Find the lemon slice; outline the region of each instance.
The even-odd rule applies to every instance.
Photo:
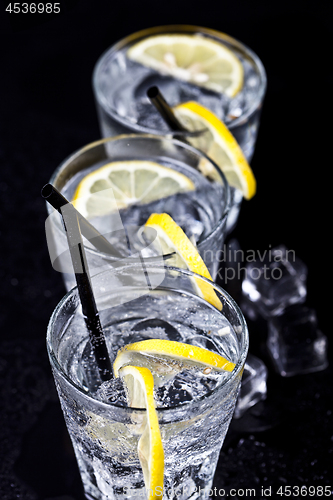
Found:
[[[170,75],[174,77],[220,93],[224,93],[230,97],[234,97],[243,86],[244,74],[243,67],[237,56],[222,43],[205,37],[201,35],[168,34],[149,37],[133,45],[127,52],[127,57],[164,74]]]
[[[119,209],[135,203],[148,203],[177,193],[196,189],[194,183],[186,176],[180,172],[151,161],[132,160],[134,161],[125,161],[113,162],[103,166],[92,172],[83,178],[76,189],[72,202],[76,209],[86,218],[105,215]],[[113,196],[109,193],[112,188]]]
[[[183,125],[190,131],[208,129],[198,137],[187,138],[192,145],[207,154],[221,169],[225,175],[230,185],[240,190],[246,199],[250,199],[255,195],[256,189],[256,181],[251,168],[236,140],[223,122],[214,114],[208,109],[194,101],[190,101],[179,105],[173,109],[176,116]],[[210,166],[209,170],[209,162],[205,161],[199,165],[205,175],[217,173]]]
[[[157,413],[155,407],[153,392],[154,388],[154,382],[153,377],[149,369],[142,367],[130,366],[126,366],[114,373],[123,379],[126,385],[128,392],[129,406],[136,408],[146,408],[146,418],[143,431],[138,443],[138,453],[143,472],[148,499],[150,500],[158,498],[162,500],[164,476],[164,453]]]
[[[197,365],[201,368],[206,367],[212,368],[218,371],[227,371],[231,372],[236,365],[219,354],[198,346],[162,339],[150,339],[129,344],[119,350],[113,365],[113,369],[116,377],[125,368],[121,368],[132,360],[134,354],[139,353],[162,358],[166,357],[173,361],[179,361],[183,363],[189,363]]]
[[[161,214],[151,214],[145,225],[148,229],[150,227],[155,229],[164,254],[175,252],[176,264],[177,267],[188,269],[193,272],[213,281],[211,276],[202,258],[194,246],[184,232],[168,214],[165,213]],[[193,285],[199,296],[200,296],[220,310],[222,309],[222,304],[216,294],[212,285],[194,277],[192,280]]]

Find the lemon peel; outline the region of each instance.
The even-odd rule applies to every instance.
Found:
[[[189,101],[173,108],[175,115],[182,124],[189,130],[201,130],[206,129],[206,132],[197,137],[189,137],[188,140],[194,147],[200,149],[210,157],[224,173],[230,185],[240,190],[246,199],[250,199],[256,194],[256,180],[251,168],[246,159],[242,150],[234,137],[227,127],[214,113],[197,102]],[[204,159],[199,166],[205,174],[216,174],[215,170],[210,165],[208,161]]]
[[[184,232],[168,214],[164,213],[160,214],[151,214],[144,227],[149,227],[154,228],[160,241],[163,253],[176,252],[176,257],[177,267],[185,268],[211,281],[213,281],[211,276],[202,258],[195,247]],[[220,310],[222,309],[222,304],[217,295],[212,285],[194,276],[191,280],[195,289],[200,296]]]

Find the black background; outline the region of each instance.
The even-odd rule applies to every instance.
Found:
[[[44,337],[49,316],[65,291],[60,276],[51,268],[46,247],[44,227],[47,212],[39,191],[60,162],[79,147],[100,137],[90,78],[96,60],[105,49],[131,32],[157,25],[186,23],[224,31],[248,45],[259,55],[267,71],[268,85],[256,149],[252,164],[258,182],[258,192],[254,199],[243,204],[238,225],[234,233],[242,248],[263,251],[282,242],[308,265],[308,305],[316,309],[321,330],[331,339],[330,313],[332,296],[330,289],[332,259],[330,253],[332,170],[331,107],[332,71],[332,10],[328,1],[309,2],[244,0],[195,2],[170,0],[166,2],[140,1],[78,0],[61,4],[61,14],[43,18],[16,16],[5,12],[8,1],[1,3],[0,24],[0,143],[1,241],[0,280],[1,286],[0,395],[0,499],[82,500],[80,481],[70,443],[66,433],[47,360]],[[332,412],[332,348],[328,349],[331,366],[323,372],[283,379],[274,373],[265,352],[265,324],[250,324],[251,350],[268,363],[268,399],[258,407],[264,416],[263,420],[250,415],[240,423],[233,423],[222,451],[214,485],[219,488],[256,488],[258,499],[262,488],[272,487],[272,498],[282,498],[273,493],[279,486],[330,485],[333,445]]]

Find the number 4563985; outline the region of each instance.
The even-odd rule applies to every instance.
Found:
[[[60,2],[56,3],[30,3],[32,4],[15,2],[16,3],[9,3],[5,10],[10,13],[60,13]]]

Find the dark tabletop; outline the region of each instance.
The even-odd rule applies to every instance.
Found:
[[[53,270],[49,261],[44,228],[46,213],[40,190],[60,162],[78,148],[100,137],[91,84],[91,75],[96,60],[105,49],[129,33],[155,25],[183,23],[209,27],[228,33],[251,47],[261,58],[267,70],[268,86],[256,150],[252,163],[258,184],[258,192],[254,199],[243,204],[238,225],[232,235],[244,250],[262,251],[282,243],[294,251],[308,266],[308,292],[306,304],[316,310],[320,328],[331,343],[332,335],[328,312],[332,309],[330,240],[332,187],[331,90],[332,11],[327,1],[310,2],[246,0],[195,2],[170,0],[164,3],[151,2],[78,0],[62,2],[62,13],[47,20],[14,19],[5,9],[9,2],[1,3],[0,26],[0,96],[0,189],[1,195],[0,326],[0,500],[83,500],[78,471],[57,398],[45,349],[45,330],[52,311],[65,292],[60,275]],[[329,343],[329,368],[321,372],[284,378],[275,373],[266,352],[267,323],[249,321],[251,352],[264,360],[268,368],[268,398],[238,421],[233,421],[222,450],[214,484],[232,494],[234,489],[240,490],[234,498],[245,498],[247,489],[255,489],[257,498],[271,497],[281,498],[276,492],[280,486],[332,486],[333,439],[332,416],[332,348]],[[290,497],[297,497],[296,487]]]

